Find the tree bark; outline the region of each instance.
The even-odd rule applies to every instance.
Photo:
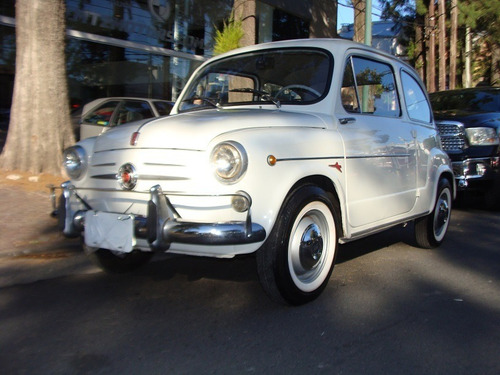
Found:
[[[491,61],[492,65],[491,70],[491,75],[490,84],[493,86],[500,86],[500,45],[496,44],[493,44]]]
[[[435,54],[436,45],[435,47],[435,7],[434,0],[430,0],[429,6],[428,23],[429,44],[428,51],[427,74],[427,90],[431,93],[436,91],[436,84],[435,71],[436,67]]]
[[[365,26],[366,28],[365,22],[366,0],[354,0],[352,1],[354,8],[354,30],[353,41],[361,43],[364,43],[365,31]]]
[[[424,20],[422,16],[417,16],[416,21],[417,19],[417,24],[415,27],[415,69],[423,81],[425,77],[424,68],[423,45],[424,33],[423,28],[420,23]]]
[[[457,33],[458,13],[457,0],[451,0],[451,15],[450,38],[450,54],[449,63],[450,67],[449,80],[449,89],[456,89],[456,82],[457,60]]]
[[[234,10],[235,19],[241,20],[244,33],[244,35],[240,41],[240,47],[248,46],[256,44],[256,0],[234,0],[233,10]]]
[[[16,0],[16,71],[9,129],[6,143],[0,158],[0,166],[5,169],[27,171],[34,173],[49,173],[58,175],[62,173],[62,150],[75,142],[70,120],[65,63],[65,0]]]
[[[446,28],[445,23],[446,19],[445,6],[445,0],[438,0],[438,7],[439,39],[439,90],[442,91],[446,89]]]
[[[309,38],[333,38],[337,37],[337,2],[329,0],[312,0],[312,17],[309,29]]]

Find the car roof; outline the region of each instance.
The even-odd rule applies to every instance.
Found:
[[[206,61],[211,62],[217,59],[237,54],[265,49],[286,48],[298,48],[302,47],[313,48],[319,48],[344,52],[350,49],[355,48],[359,50],[364,50],[368,52],[377,54],[391,59],[409,67],[411,66],[397,57],[386,52],[367,45],[346,39],[336,38],[310,38],[306,39],[297,39],[271,42],[258,44],[250,46],[239,48],[214,57]]]
[[[129,100],[146,101],[151,103],[152,102],[162,102],[169,103],[170,105],[174,104],[170,101],[166,101],[168,100],[150,98],[134,97],[105,97],[101,98],[95,99],[87,103],[83,106],[82,115],[86,114],[88,112],[99,105],[99,104],[103,103],[107,101],[114,101]]]

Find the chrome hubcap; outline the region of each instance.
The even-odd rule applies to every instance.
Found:
[[[305,292],[310,292],[316,290],[324,281],[328,276],[334,260],[336,244],[335,222],[330,210],[324,203],[315,201],[308,204],[299,212],[291,229],[288,247],[288,262],[290,274],[295,285],[301,290]]]
[[[435,212],[434,221],[434,233],[437,239],[443,238],[448,225],[450,214],[450,204],[451,198],[448,190],[444,190],[437,203],[438,205]]]
[[[299,248],[299,254],[300,262],[304,270],[310,270],[314,268],[318,265],[320,259],[323,252],[323,240],[320,229],[317,224],[313,223],[308,226],[304,232],[302,236]]]

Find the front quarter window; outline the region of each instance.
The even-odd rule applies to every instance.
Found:
[[[328,52],[318,49],[288,48],[290,49],[264,50],[232,56],[210,63],[197,73],[180,102],[179,112],[225,106],[267,104],[280,106],[290,104],[306,105],[318,102],[326,95],[330,84],[333,60],[332,56]]]
[[[341,98],[343,107],[347,112],[389,117],[400,117],[399,99],[397,93],[394,73],[390,65],[385,63],[358,56],[348,57],[345,67],[341,91]]]
[[[422,121],[427,123],[431,123],[431,113],[430,106],[428,102],[425,94],[420,86],[415,79],[408,74],[409,73],[403,71],[401,75],[404,93],[405,102],[408,115],[412,120],[418,121]]]

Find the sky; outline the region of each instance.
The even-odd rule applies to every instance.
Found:
[[[353,23],[354,16],[354,12],[349,0],[339,0],[338,12],[337,23],[337,28],[340,29],[343,24],[349,24]],[[381,13],[379,9],[376,8],[380,6],[376,0],[372,0],[372,21],[376,21],[380,18],[375,15]],[[343,6],[342,4],[346,5],[348,6]]]

